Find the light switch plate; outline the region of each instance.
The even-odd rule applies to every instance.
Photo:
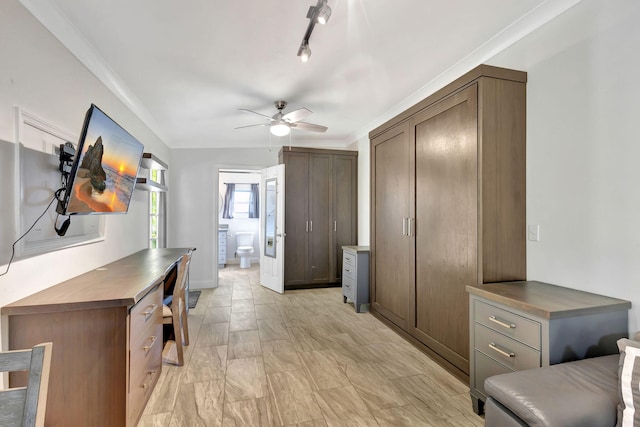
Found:
[[[540,226],[537,224],[529,224],[528,227],[528,240],[531,241],[540,241]]]

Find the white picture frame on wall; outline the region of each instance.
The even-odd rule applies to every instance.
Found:
[[[16,184],[14,198],[16,239],[20,238],[27,230],[31,229],[16,245],[16,258],[23,258],[70,247],[103,241],[105,233],[105,220],[103,216],[93,215],[74,215],[71,219],[71,225],[64,236],[59,236],[55,229],[68,217],[57,215],[56,210],[57,201],[52,201],[56,192],[61,186],[61,175],[58,169],[59,163],[59,145],[68,142],[77,146],[78,136],[68,131],[18,107],[14,107],[15,122],[14,179]]]

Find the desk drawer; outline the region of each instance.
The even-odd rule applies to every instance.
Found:
[[[140,352],[132,352],[132,360],[130,375],[129,390],[129,414],[130,424],[133,425],[138,420],[145,405],[148,400],[155,385],[160,375],[162,367],[161,362],[162,337],[160,336],[146,355],[147,356],[140,359]],[[134,353],[137,357],[135,363],[133,360]],[[159,330],[161,335],[162,329],[160,325]],[[140,366],[135,364],[140,362]]]
[[[481,301],[474,300],[474,321],[502,334],[512,338],[538,350],[541,350],[541,325],[537,322]]]
[[[475,322],[474,326],[475,342],[475,349],[482,352],[502,364],[514,370],[521,370],[539,367],[541,363],[541,353],[515,340],[505,336]]]
[[[140,339],[144,331],[152,324],[162,324],[162,296],[163,290],[162,286],[159,286],[148,294],[134,306],[130,309],[130,342],[134,343]]]
[[[487,396],[484,386],[485,379],[491,376],[506,373],[513,372],[513,370],[501,364],[476,349],[473,353],[475,366],[473,382],[474,381],[476,391],[480,392],[486,399]]]

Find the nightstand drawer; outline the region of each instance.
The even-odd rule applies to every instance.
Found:
[[[502,364],[514,370],[521,370],[539,367],[541,363],[541,356],[540,352],[525,345],[515,340],[505,336],[475,322],[474,326],[475,342],[475,349],[483,353]]]
[[[352,270],[355,270],[356,266],[356,255],[353,254],[349,252],[343,252],[343,266],[348,266],[352,267]]]
[[[356,270],[354,266],[343,263],[343,267],[342,272],[343,281],[347,279],[349,279],[353,281],[356,276]]]
[[[474,300],[474,321],[500,333],[508,336],[538,350],[541,350],[541,327],[539,323],[503,309],[497,307],[477,300]]]

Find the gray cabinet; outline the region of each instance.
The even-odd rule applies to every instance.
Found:
[[[369,247],[359,246],[343,246],[342,279],[342,286],[343,302],[345,303],[349,300],[353,301],[356,312],[360,312],[361,304],[369,304]]]
[[[218,264],[219,268],[223,268],[227,261],[227,235],[228,231],[225,229],[218,229]]]
[[[486,284],[466,287],[470,297],[470,392],[475,412],[481,413],[485,399],[484,380],[489,376],[615,353],[617,352],[616,339],[627,335],[628,328],[627,317],[631,302],[533,281],[523,281]]]

